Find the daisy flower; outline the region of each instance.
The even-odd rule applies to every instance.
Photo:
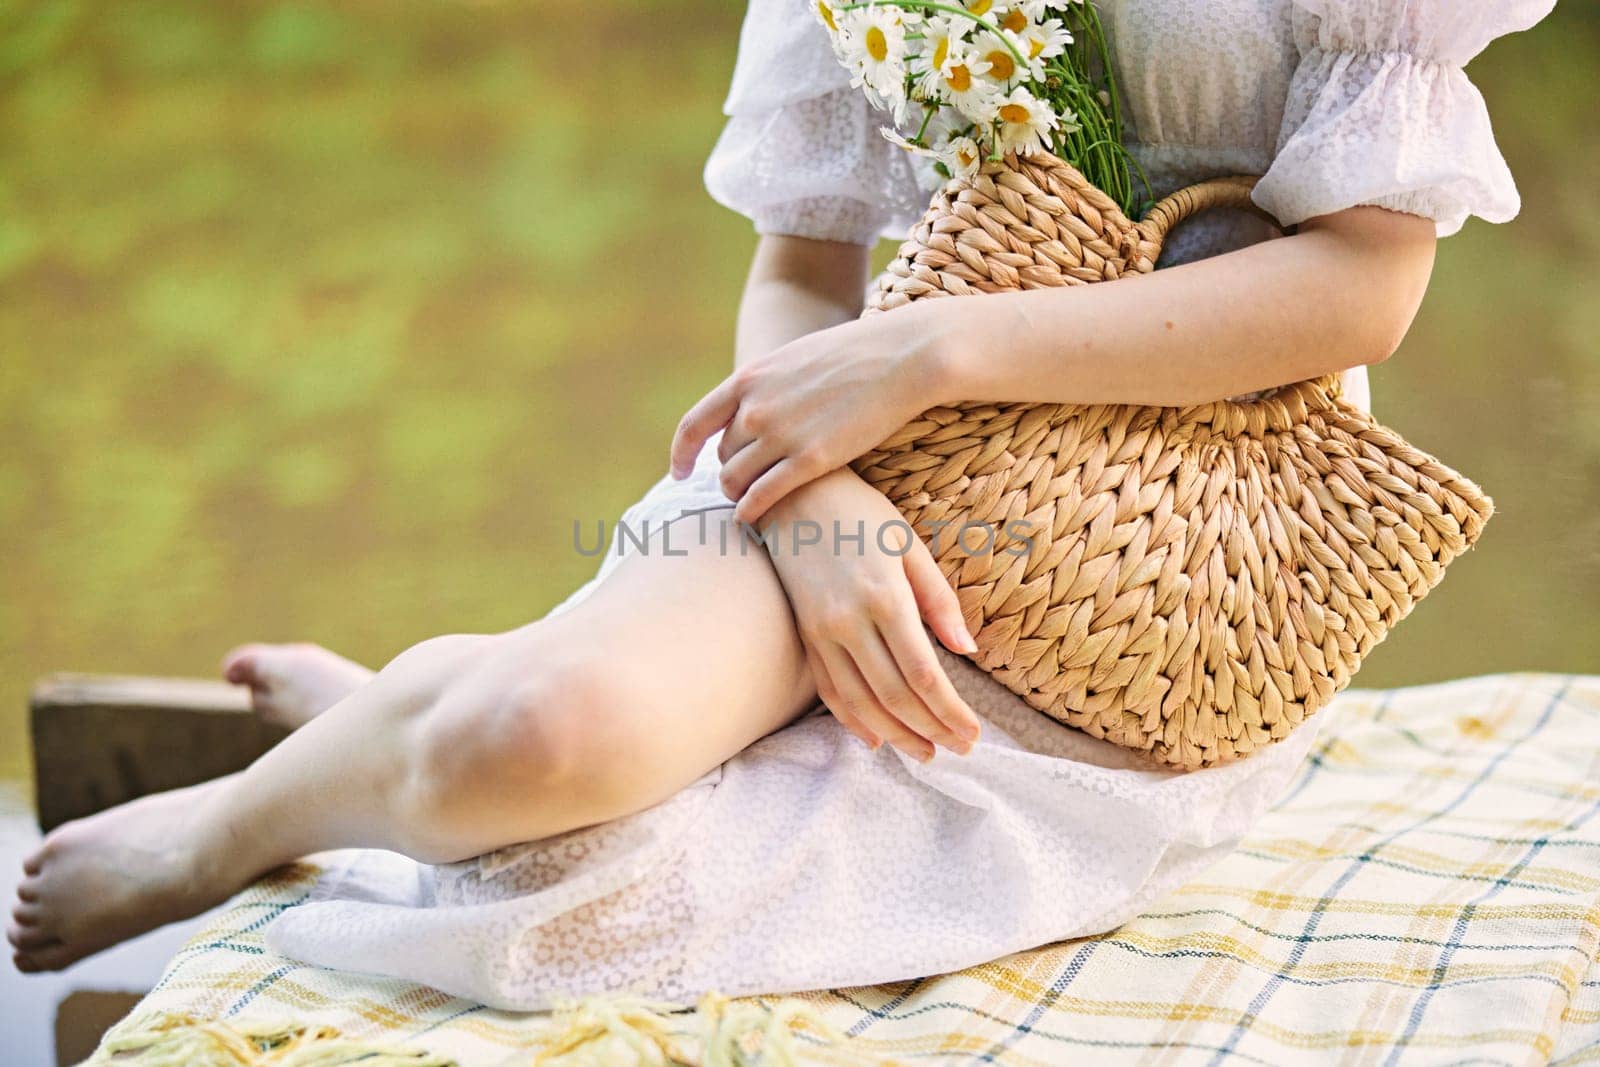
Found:
[[[993,15],[992,19],[1001,29],[1020,34],[1031,25],[1042,20],[1043,12],[1043,4],[1036,3],[1030,4],[1016,3]]]
[[[1002,30],[999,34],[988,31],[981,31],[973,38],[972,51],[989,67],[985,74],[988,78],[1002,85],[1010,84],[1022,74],[1034,80],[1043,80],[1042,63],[1037,71],[1033,70],[1031,64],[1025,68],[1017,59],[1018,54],[1027,55],[1027,46],[1007,31]]]
[[[1074,39],[1061,19],[1050,19],[1042,22],[1032,23],[1015,35],[1020,43],[1020,49],[1030,62],[1030,66],[1061,54]]]
[[[938,153],[938,158],[949,170],[953,177],[969,178],[976,173],[982,162],[982,153],[978,145],[971,137],[958,136],[951,139]]]
[[[921,91],[930,98],[953,105],[962,115],[975,122],[986,122],[992,120],[994,103],[999,93],[994,83],[983,77],[989,70],[989,64],[970,50],[970,45],[953,45],[943,67],[925,78]]]
[[[831,34],[839,34],[839,24],[838,17],[832,6],[825,0],[814,0],[813,12],[818,22],[822,24]]]
[[[882,101],[903,108],[905,99],[905,30],[898,11],[892,8],[876,6],[835,15],[841,30],[835,40],[837,53],[850,74],[852,87],[866,87]]]
[[[960,53],[966,42],[965,37],[972,24],[967,20],[952,16],[935,15],[927,18],[922,27],[921,47],[912,60],[912,71],[918,78],[918,90],[929,96],[934,95],[938,76],[949,64],[952,56]]]
[[[997,145],[1000,151],[1023,154],[1049,149],[1049,136],[1058,126],[1058,117],[1048,104],[1037,99],[1026,87],[1019,86],[997,101],[995,116],[997,124]],[[1067,115],[1068,122],[1073,121],[1073,116]]]

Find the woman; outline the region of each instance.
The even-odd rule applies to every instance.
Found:
[[[50,969],[224,899],[263,871],[315,851],[361,847],[335,863],[311,900],[275,920],[268,943],[299,960],[410,978],[506,1008],[541,1008],[557,994],[623,988],[686,1001],[711,985],[733,994],[876,982],[954,969],[1039,943],[1109,929],[1214,859],[1266,809],[1312,741],[1313,726],[1247,761],[1187,776],[1145,770],[1126,754],[1043,719],[958,657],[973,648],[953,596],[920,543],[903,555],[874,538],[803,545],[783,530],[882,528],[896,512],[846,465],[925,407],[965,399],[1191,404],[1342,370],[1349,394],[1365,398],[1365,366],[1387,359],[1405,334],[1427,285],[1436,241],[1473,214],[1500,222],[1516,214],[1517,194],[1462,65],[1497,35],[1533,25],[1554,0],[1497,0],[1460,11],[1446,0],[1112,0],[1102,3],[1135,127],[1134,149],[1160,194],[1217,173],[1264,173],[1255,199],[1297,233],[1282,239],[1255,217],[1220,213],[1179,232],[1169,251],[1178,265],[1133,283],[930,302],[858,321],[873,240],[902,233],[927,199],[910,159],[886,142],[800,0],[755,0],[745,23],[724,132],[706,171],[712,195],[752,217],[762,235],[740,308],[735,371],[683,418],[672,448],[673,473],[624,516],[634,532],[655,520],[654,550],[609,554],[598,576],[547,618],[502,635],[439,637],[408,650],[375,675],[318,648],[250,646],[230,656],[225,673],[296,731],[244,773],[193,789],[151,797],[57,830],[28,861],[9,932],[22,970]],[[726,531],[734,516],[779,532],[771,545],[745,552]]]

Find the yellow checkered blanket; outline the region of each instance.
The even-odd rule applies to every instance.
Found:
[[[1600,921],[1600,678],[1517,673],[1394,691],[1348,691],[1328,711],[1322,740],[1275,809],[1228,859],[1113,933],[1018,954],[965,972],[888,986],[837,990],[747,1004],[705,1002],[698,1013],[653,1014],[614,1003],[588,1003],[565,1021],[495,1011],[407,983],[313,969],[265,952],[260,934],[276,915],[302,901],[316,872],[310,863],[279,873],[247,891],[172,961],[156,989],[109,1036],[100,1056],[124,1046],[145,1047],[172,1019],[221,1020],[243,1031],[281,1021],[332,1026],[348,1037],[429,1052],[418,1063],[525,1064],[565,1051],[598,1062],[745,1062],[762,1043],[755,1020],[767,1020],[767,1060],[779,1060],[787,1042],[803,1061],[1046,1064],[1574,1064],[1600,1061],[1600,970],[1593,967]],[[752,1023],[741,1042],[705,1036],[741,1009]],[[786,1026],[796,1008],[813,1013],[838,1033],[829,1039],[816,1026]],[[348,1062],[324,1042],[319,1063]],[[196,1062],[202,1055],[169,1051],[169,1062]],[[584,1045],[582,1034],[613,1035]]]

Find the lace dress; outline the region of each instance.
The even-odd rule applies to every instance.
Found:
[[[739,995],[874,983],[947,972],[1047,942],[1104,931],[1126,920],[1224,854],[1279,795],[1313,741],[1317,719],[1280,744],[1239,763],[1186,775],[1150,770],[1122,751],[1046,720],[964,661],[940,652],[955,684],[986,722],[984,739],[966,759],[944,753],[923,766],[886,747],[872,754],[821,711],[763,740],[665,803],[629,818],[445,867],[428,867],[385,852],[338,853],[311,899],[277,918],[266,935],[271,948],[305,962],[413,980],[498,1007],[537,1010],[566,995],[622,990],[688,1003],[708,988]],[[1362,203],[1428,217],[1448,236],[1472,214],[1498,223],[1518,213],[1518,194],[1493,138],[1484,104],[1461,68],[1496,36],[1532,26],[1554,6],[1551,0],[1100,0],[1136,132],[1134,149],[1160,195],[1192,181],[1228,173],[1263,173],[1255,199],[1286,225]],[[836,64],[805,0],[754,0],[744,25],[723,134],[705,171],[712,196],[753,219],[758,231],[864,243],[902,235],[925,206],[928,188]],[[637,529],[700,508],[723,507],[713,444],[686,482],[662,481],[624,516]],[[1184,261],[1240,247],[1272,236],[1252,215],[1218,214],[1178,231],[1166,261]],[[596,578],[557,611],[578,601],[617,564],[613,549]],[[1347,386],[1363,397],[1366,377],[1357,372]]]

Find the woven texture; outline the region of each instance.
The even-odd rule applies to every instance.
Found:
[[[976,402],[929,410],[853,465],[929,541],[979,643],[973,661],[1039,711],[1170,766],[1191,769],[1226,762],[1281,739],[1347,685],[1363,659],[1437,582],[1449,562],[1475,542],[1493,508],[1480,488],[1340,397],[1336,375],[1256,396],[1182,408]],[[975,178],[946,185],[879,281],[866,313],[894,309],[917,299],[1108,282],[1153,270],[1166,234],[1182,220],[1209,208],[1251,209],[1252,178],[1221,178],[1179,191],[1135,224],[1069,165],[1054,157],[1037,155],[987,164]]]
[[[1348,690],[1336,699],[1312,754],[1277,804],[1225,860],[1113,932],[1020,953],[948,976],[761,1001],[781,1014],[802,1003],[851,1040],[833,1045],[802,1035],[806,1061],[824,1064],[1187,1065],[1576,1064],[1600,1062],[1600,744],[1600,678],[1520,674],[1393,691]],[[264,927],[305,900],[317,873],[310,862],[278,873],[236,897],[172,960],[156,988],[113,1033],[105,1050],[136,1047],[153,1020],[179,1015],[250,1030],[290,1026],[331,1027],[351,1042],[418,1048],[465,1065],[531,1065],[567,1027],[549,1017],[496,1011],[410,983],[319,969],[275,954],[263,945]],[[671,1017],[671,1028],[692,1051],[709,1023],[704,1011]],[[111,1062],[133,1067],[157,1061],[127,1052]],[[660,1062],[619,1053],[611,1063]]]

